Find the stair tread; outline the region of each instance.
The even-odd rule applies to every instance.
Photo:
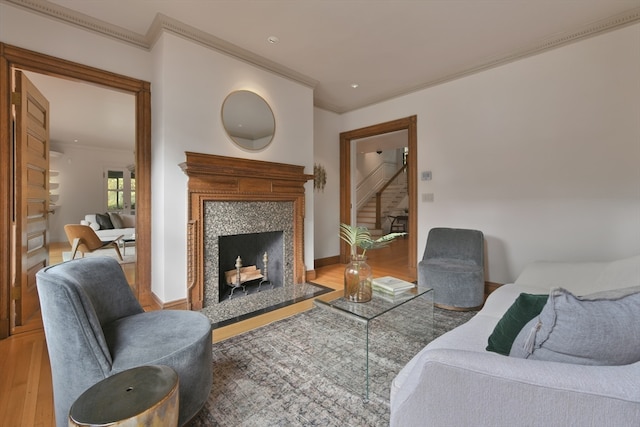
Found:
[[[397,210],[397,205],[407,196],[407,186],[405,181],[401,183],[393,183],[387,186],[386,190],[381,195],[382,210],[381,214],[383,223],[392,211]],[[357,217],[357,223],[358,225],[367,227],[373,236],[382,236],[383,230],[379,229],[375,229],[376,207],[376,196],[374,195],[358,210]]]

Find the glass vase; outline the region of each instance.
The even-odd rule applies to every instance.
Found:
[[[362,255],[356,255],[351,257],[351,261],[345,269],[344,276],[344,298],[351,302],[361,303],[370,301],[372,297],[372,269],[366,262],[366,256]]]

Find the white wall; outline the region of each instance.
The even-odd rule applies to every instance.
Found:
[[[188,151],[301,165],[305,166],[305,173],[313,174],[313,94],[312,89],[262,70],[171,34],[164,33],[152,51],[158,72],[152,82],[152,98],[154,115],[153,144],[153,260],[153,292],[167,302],[185,297],[186,260],[187,178],[178,165],[185,160],[184,152]],[[227,135],[221,123],[220,108],[227,95],[234,90],[251,90],[263,97],[270,105],[275,115],[276,131],[272,142],[265,150],[252,152],[238,148]],[[306,183],[305,264],[307,269],[313,268],[314,251],[313,220],[313,182]]]
[[[608,260],[640,253],[640,23],[493,69],[343,115],[341,132],[416,114],[418,118],[418,172],[432,170],[433,180],[418,182],[418,194],[434,193],[434,202],[418,203],[418,258],[422,257],[428,231],[435,226],[475,228],[484,231],[487,242],[488,280],[502,283],[512,281],[527,263],[536,260]]]
[[[330,258],[339,254],[339,232],[340,188],[339,137],[341,121],[341,116],[315,107],[314,112],[314,142],[313,151],[315,163],[325,168],[327,177],[326,185],[324,191],[316,190],[314,194],[314,228],[315,242],[314,251],[316,259]]]

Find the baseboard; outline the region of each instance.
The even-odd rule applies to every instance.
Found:
[[[307,270],[305,273],[305,279],[306,281],[315,280],[317,276],[316,270],[315,269],[313,270]]]
[[[161,301],[152,291],[151,295],[154,302],[160,310],[186,310],[188,306],[186,298],[167,302]]]
[[[341,263],[340,262],[340,255],[330,257],[317,259],[314,260],[314,268],[318,268]]]
[[[485,286],[484,288],[485,292],[485,296],[487,296],[497,289],[499,287],[503,285],[504,284],[493,282],[485,281]]]

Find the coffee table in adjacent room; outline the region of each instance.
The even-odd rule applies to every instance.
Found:
[[[315,299],[315,305],[326,310],[326,320],[321,327],[331,328],[330,333],[317,333],[318,338],[314,345],[314,354],[323,360],[320,365],[323,373],[344,386],[360,394],[368,401],[373,374],[372,367],[372,345],[382,347],[375,352],[387,353],[393,357],[393,346],[402,345],[406,342],[419,343],[416,347],[416,352],[430,341],[433,330],[433,293],[430,287],[417,286],[394,297],[374,291],[372,300],[365,303],[350,302],[343,297],[329,301]],[[381,384],[388,381],[384,372],[374,374]]]
[[[127,235],[123,236],[120,240],[122,244],[122,255],[125,256],[126,254],[126,247],[129,246],[135,247],[136,242],[136,238],[135,234],[133,235]]]

